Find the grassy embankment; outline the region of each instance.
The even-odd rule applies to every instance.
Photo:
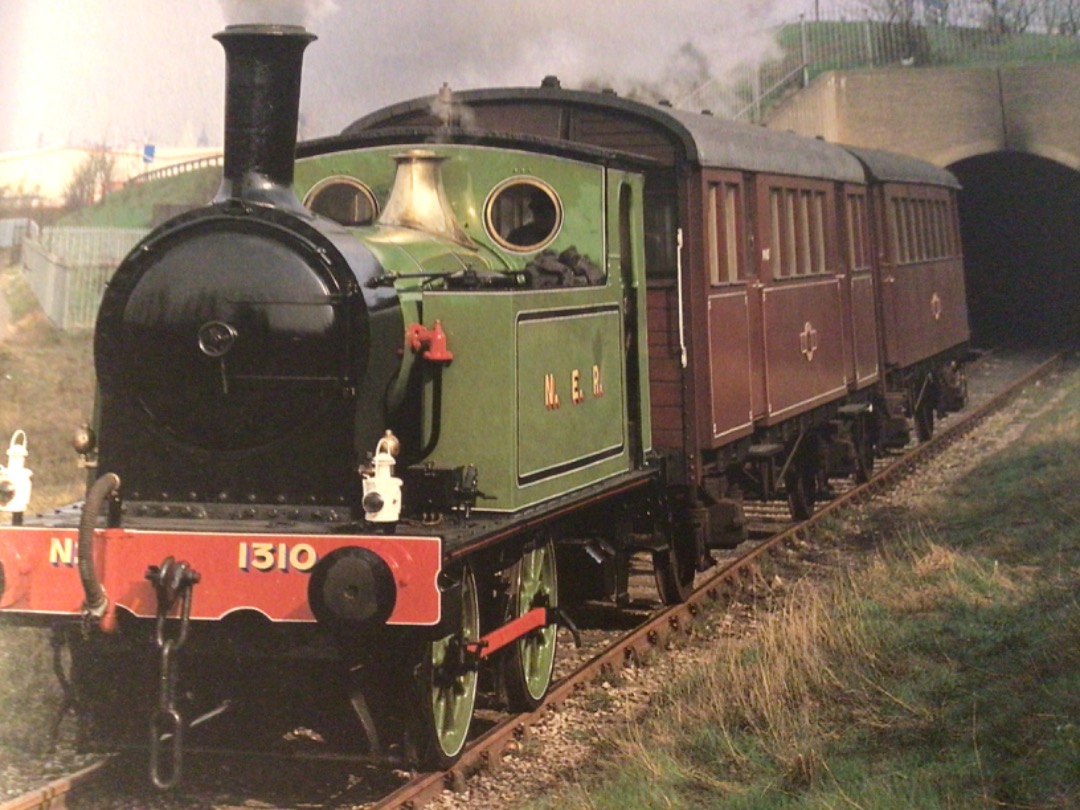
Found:
[[[876,810],[924,808],[1078,808],[1080,801],[1080,508],[1075,491],[1080,475],[1080,372],[1073,367],[1054,401],[1050,387],[1033,389],[1024,407],[1034,416],[1019,440],[955,483],[936,507],[889,520],[880,537],[882,550],[863,567],[828,579],[800,581],[762,615],[760,631],[747,641],[718,644],[700,667],[657,701],[648,716],[615,732],[602,770],[576,773],[558,796],[534,803],[531,808],[640,810],[644,808],[862,808]]]
[[[32,293],[17,268],[0,269],[0,293],[6,300],[17,331],[0,344],[0,463],[7,464],[6,451],[13,431],[20,429],[27,431],[29,456],[26,463],[33,472],[32,511],[39,512],[82,498],[85,476],[78,468],[70,442],[74,431],[87,420],[92,408],[93,384],[90,334],[67,335],[52,328],[41,314]],[[52,652],[46,631],[0,627],[0,763],[26,753],[39,753],[48,743],[43,730],[55,719],[62,695],[52,673]],[[7,523],[7,516],[0,513],[0,522]]]
[[[82,497],[84,475],[76,466],[76,456],[70,445],[76,428],[88,421],[92,408],[94,386],[90,334],[67,334],[52,328],[42,316],[31,291],[17,268],[0,270],[0,294],[6,297],[17,332],[0,346],[0,455],[6,452],[13,430],[22,429],[27,433],[29,456],[26,463],[33,471],[32,509],[38,512]],[[1,456],[0,463],[6,463],[6,456]]]

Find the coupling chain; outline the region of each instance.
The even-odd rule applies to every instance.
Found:
[[[202,578],[187,562],[177,562],[170,555],[158,566],[150,566],[145,576],[154,586],[157,598],[157,618],[155,642],[160,654],[159,699],[150,721],[150,777],[155,786],[161,789],[173,788],[179,781],[182,773],[184,720],[176,703],[176,691],[179,675],[177,655],[188,639],[193,588]],[[175,634],[169,634],[166,620],[173,611],[178,601],[180,605],[179,625]],[[169,741],[169,763],[167,768],[162,767],[162,745]]]

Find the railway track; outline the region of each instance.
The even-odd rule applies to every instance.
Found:
[[[419,808],[448,789],[462,789],[471,775],[486,769],[495,769],[506,751],[518,750],[530,737],[530,730],[595,681],[609,678],[628,664],[639,664],[693,632],[697,624],[713,611],[727,605],[740,591],[742,582],[753,575],[765,558],[786,545],[809,542],[821,525],[849,507],[869,501],[958,440],[972,432],[987,417],[1007,404],[1030,384],[1051,372],[1063,359],[1059,354],[1039,363],[993,395],[940,423],[934,439],[877,462],[873,477],[864,485],[842,488],[837,481],[837,496],[820,506],[811,519],[775,531],[763,539],[747,542],[710,572],[700,575],[692,596],[681,605],[647,611],[648,618],[596,652],[559,679],[542,705],[531,713],[483,719],[483,730],[470,742],[460,760],[448,771],[417,775],[377,800],[353,793],[353,784],[329,792],[322,801],[304,802],[305,806],[362,806],[383,810]],[[72,800],[97,790],[112,770],[108,757],[77,772],[1,804],[0,810],[33,810],[70,806]],[[779,510],[767,505],[751,515],[757,535],[783,524]],[[350,757],[311,758],[337,760],[348,769],[364,760]],[[242,801],[213,804],[217,809],[243,805]],[[86,807],[115,806],[104,799],[99,803],[90,800]],[[265,803],[260,806],[290,806]]]

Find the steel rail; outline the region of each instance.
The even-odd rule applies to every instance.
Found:
[[[536,710],[506,718],[470,743],[458,762],[446,771],[421,774],[372,806],[372,810],[415,810],[447,789],[463,789],[469,776],[483,769],[497,770],[499,759],[508,746],[528,739],[530,729],[599,677],[622,666],[645,661],[654,649],[663,649],[676,635],[688,635],[710,608],[724,606],[739,590],[737,580],[752,573],[759,559],[794,541],[808,541],[820,524],[853,505],[867,502],[974,430],[985,419],[1008,404],[1029,385],[1060,366],[1064,355],[1058,354],[1045,361],[951,425],[943,426],[930,441],[924,442],[895,459],[869,480],[822,506],[809,519],[783,530],[710,574],[683,603],[663,609],[639,627],[627,633],[554,686],[542,705]]]
[[[504,750],[527,739],[532,728],[597,679],[628,665],[645,663],[654,650],[665,648],[675,637],[692,633],[695,626],[712,608],[723,606],[739,592],[738,580],[753,573],[757,561],[788,543],[809,540],[822,522],[853,505],[868,501],[978,427],[985,419],[1008,404],[1029,385],[1062,365],[1064,354],[1056,354],[1016,380],[1006,388],[970,412],[964,412],[957,423],[942,427],[932,439],[896,458],[866,482],[823,505],[812,517],[758,543],[754,548],[717,568],[698,585],[686,602],[665,608],[634,630],[629,631],[568,676],[559,680],[537,710],[508,717],[471,742],[458,762],[446,771],[421,774],[371,806],[372,810],[415,810],[447,789],[463,789],[469,776],[483,769],[497,771]],[[80,770],[0,804],[0,810],[55,810],[66,807],[69,800],[104,777],[112,757],[106,756]]]
[[[66,807],[67,799],[76,791],[93,783],[104,775],[106,767],[111,760],[111,756],[103,756],[101,759],[72,774],[60,778],[15,798],[0,804],[0,810],[60,810]]]

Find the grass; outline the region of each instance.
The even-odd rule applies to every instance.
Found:
[[[0,344],[0,464],[6,464],[6,451],[12,432],[18,428],[27,432],[29,456],[26,464],[33,472],[32,511],[43,511],[82,498],[85,475],[78,469],[70,441],[75,430],[87,420],[92,406],[94,385],[90,334],[64,334],[51,327],[42,315],[26,282],[16,267],[0,270],[0,295],[4,296],[17,328],[15,334]],[[52,673],[53,652],[45,630],[4,627],[0,629],[0,762],[43,751],[48,741],[41,731],[55,719],[63,696]]]
[[[761,617],[760,631],[748,640],[720,643],[686,679],[670,687],[641,720],[617,732],[606,745],[611,764],[572,775],[564,788],[530,808],[615,809],[722,807],[749,810],[781,808],[1071,808],[1080,806],[1080,516],[1074,485],[1080,478],[1080,372],[1074,369],[1059,390],[1037,389],[1024,406],[1033,417],[1018,440],[941,494],[940,505],[908,516],[884,536],[882,550],[860,569],[823,580],[800,580]]]
[[[98,204],[77,209],[57,224],[65,226],[83,226],[149,228],[155,220],[155,209],[181,206],[187,207],[209,204],[221,183],[221,167],[206,167],[176,176],[129,186],[108,195]]]
[[[27,433],[29,456],[26,462],[33,472],[34,491],[30,506],[39,511],[82,498],[84,475],[76,466],[76,456],[69,443],[77,427],[87,422],[92,409],[94,386],[91,336],[86,333],[67,334],[52,328],[32,302],[34,296],[17,268],[9,268],[0,273],[0,294],[5,295],[19,329],[14,337],[0,344],[0,463],[6,463],[5,453],[12,433],[19,428]]]

